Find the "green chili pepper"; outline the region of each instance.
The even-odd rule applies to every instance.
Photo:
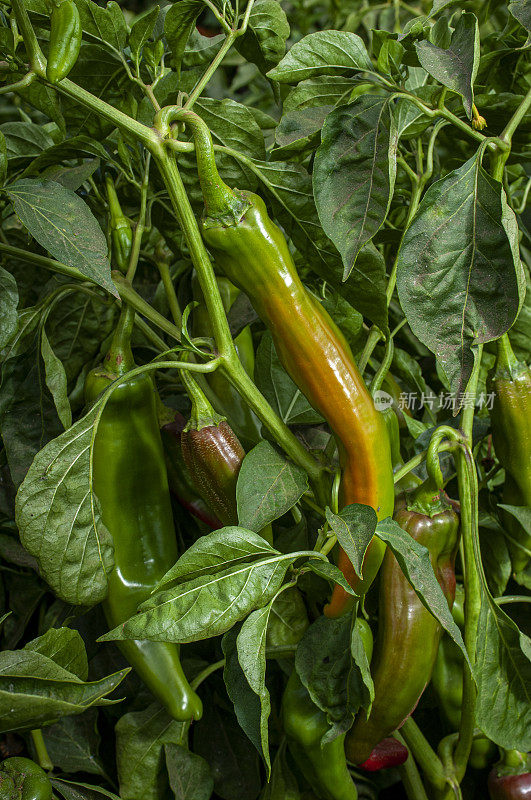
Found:
[[[213,394],[211,400],[213,404],[220,412],[228,417],[231,425],[244,447],[250,448],[260,440],[261,423],[220,370],[216,370],[212,373],[206,375],[206,381]],[[193,277],[192,283],[194,299],[201,303],[193,312],[193,332],[196,337],[212,337],[212,330],[209,316],[206,308],[197,277]],[[234,344],[241,362],[246,371],[252,379],[254,374],[255,354],[250,326],[245,326],[234,339]],[[217,277],[217,283],[225,310],[229,311],[240,292],[227,278]]]
[[[46,772],[38,765],[29,759],[21,757],[13,757],[5,760],[0,764],[0,797],[4,800],[52,800],[52,786]]]
[[[359,714],[345,740],[346,756],[354,763],[363,763],[377,744],[399,727],[413,711],[430,679],[437,654],[441,630],[439,623],[424,606],[404,575],[392,553],[387,550],[380,576],[378,633],[371,670],[374,683],[375,697],[368,720],[363,714]],[[398,503],[394,518],[403,529],[428,549],[433,570],[451,607],[455,595],[455,581],[454,564],[458,541],[459,518],[451,504],[428,481]]]
[[[73,0],[62,0],[59,4],[54,7],[51,17],[50,39],[46,71],[46,77],[52,83],[57,83],[67,76],[75,64],[79,55],[82,38],[82,29],[79,11]]]
[[[373,506],[380,520],[392,514],[394,497],[390,451],[385,425],[358,371],[348,343],[326,311],[307,291],[300,280],[283,233],[270,219],[263,200],[255,194],[232,191],[220,178],[215,163],[212,141],[207,126],[191,111],[178,112],[170,109],[159,114],[158,123],[163,129],[172,114],[193,127],[199,176],[205,204],[205,217],[201,226],[204,238],[226,276],[248,296],[258,314],[270,329],[279,358],[288,373],[311,403],[327,420],[337,439],[342,475],[340,490],[340,504],[360,503]],[[382,561],[385,546],[376,536],[369,546],[363,564],[363,581],[357,576],[347,555],[341,549],[338,563],[346,578],[359,595],[365,593],[373,581]],[[353,598],[337,584],[326,613],[337,617],[353,606]]]
[[[111,176],[106,176],[106,187],[109,206],[109,222],[111,234],[113,260],[115,264],[122,273],[127,273],[132,248],[133,236],[131,224],[122,211],[114,185]]]
[[[491,388],[494,393],[494,400],[491,414],[492,436],[496,455],[506,474],[503,496],[504,504],[519,506],[531,506],[531,369],[522,362],[518,362],[511,347],[508,337],[505,336],[498,340],[498,357]],[[516,573],[523,571],[529,561],[529,553],[531,549],[531,537],[511,514],[503,511],[502,519],[507,535],[507,541],[513,568]]]
[[[147,373],[122,381],[111,395],[102,414],[95,439],[93,455],[93,488],[100,504],[103,521],[113,537],[115,552],[115,567],[109,578],[109,591],[103,606],[109,625],[114,628],[135,614],[139,605],[148,598],[156,585],[178,557],[164,457],[158,422],[154,384]],[[201,701],[191,689],[181,667],[178,647],[171,643],[144,641],[123,641],[119,645],[125,656],[147,686],[176,720],[199,719],[202,713]],[[102,366],[88,374],[85,386],[86,401],[91,403],[115,380],[135,367],[130,345],[130,337],[134,319],[134,310],[124,307],[109,352]]]
[[[400,446],[400,437],[399,424],[397,415],[392,407],[388,407],[380,412],[384,419],[389,438],[391,450],[391,456],[394,473],[404,465],[404,462],[401,455]],[[422,481],[411,471],[395,485],[395,494],[418,487]]]
[[[344,734],[321,747],[321,740],[329,727],[325,713],[313,703],[307,690],[301,682],[297,673],[294,669],[288,681],[282,700],[282,718],[290,752],[302,773],[318,796],[326,800],[357,800],[357,790],[348,770],[344,750]]]

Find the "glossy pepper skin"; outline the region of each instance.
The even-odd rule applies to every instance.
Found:
[[[269,217],[263,200],[253,193],[232,191],[220,178],[216,168],[211,137],[207,127],[193,112],[182,112],[179,117],[193,128],[199,177],[205,203],[205,216],[202,223],[203,238],[226,277],[248,296],[257,313],[270,330],[281,363],[312,405],[325,417],[337,440],[342,476],[340,490],[340,504],[360,503],[372,506],[381,520],[393,513],[394,495],[390,450],[385,425],[359,372],[346,339],[326,311],[307,291],[299,278],[286,240],[281,230]],[[365,555],[362,581],[358,578],[347,555],[340,549],[338,564],[351,586],[361,595],[368,590],[381,564],[386,545],[374,537]],[[340,616],[353,606],[352,597],[336,584],[330,604],[325,611],[330,616]]]
[[[494,766],[489,775],[488,782],[488,788],[490,800],[531,800],[531,756],[514,751],[506,751],[500,763]]]
[[[403,744],[393,737],[387,737],[377,744],[366,761],[359,765],[359,769],[369,772],[375,772],[383,769],[394,768],[400,766],[405,763],[409,755],[408,749]]]
[[[404,465],[404,462],[401,455],[400,444],[400,434],[398,417],[395,411],[392,407],[388,407],[380,412],[384,420],[389,438],[391,454],[391,460],[394,473]],[[419,486],[422,481],[412,471],[395,484],[395,496],[399,495],[404,491],[410,490]]]
[[[441,631],[440,625],[423,605],[404,575],[392,553],[387,550],[380,575],[379,610],[378,632],[371,669],[374,685],[375,697],[368,721],[361,713],[356,719],[345,740],[345,749],[349,760],[356,764],[363,763],[377,744],[400,726],[415,708],[430,678],[437,654]],[[456,588],[454,565],[458,542],[459,518],[451,505],[427,482],[402,500],[393,517],[403,529],[428,549],[433,569],[449,605],[453,604]]]
[[[161,430],[163,444],[170,491],[187,511],[213,530],[220,529],[223,524],[200,496],[192,481],[185,464],[182,452],[181,436],[187,422],[182,415],[176,413],[174,421],[164,425]]]
[[[40,766],[29,759],[21,757],[14,757],[7,759],[0,763],[0,797],[4,800],[52,800],[52,786],[46,773]]]
[[[73,0],[62,0],[59,4],[53,7],[51,18],[50,40],[46,70],[46,78],[52,83],[57,83],[67,76],[76,62],[79,55],[82,38],[82,29],[79,11]]]
[[[106,176],[106,186],[109,209],[109,225],[111,234],[113,262],[124,275],[127,272],[132,248],[133,236],[131,224],[122,211],[114,185],[111,176]]]
[[[211,401],[219,413],[227,416],[233,429],[245,448],[252,448],[260,440],[261,423],[220,370],[205,374],[206,381],[212,393]],[[198,337],[212,337],[212,330],[209,317],[197,278],[195,275],[192,281],[193,298],[201,304],[193,311],[193,334]],[[254,374],[255,358],[253,342],[250,327],[246,325],[234,339],[234,344],[239,358],[248,375],[252,378]],[[229,311],[240,292],[227,278],[217,277],[217,282],[225,312]]]
[[[510,345],[508,337],[504,336],[498,342],[498,357],[491,389],[494,393],[493,407],[491,412],[492,438],[496,455],[506,474],[503,496],[503,503],[510,505],[531,505],[531,369],[523,363],[517,361]],[[524,549],[531,550],[531,537],[511,514],[503,511],[502,520],[509,537],[507,541],[514,571],[519,572],[526,568],[529,558]]]
[[[463,690],[463,666],[464,660],[460,649],[445,632],[441,638],[431,680],[432,686],[438,701],[438,706],[447,722],[452,726],[452,730],[457,731],[460,725]],[[497,750],[493,742],[485,737],[480,737],[473,740],[469,761],[470,766],[475,769],[484,769],[492,762]],[[464,628],[464,591],[462,586],[458,586],[456,592],[452,613],[454,620],[459,627]]]
[[[135,614],[140,603],[147,599],[156,585],[178,557],[162,443],[159,430],[154,385],[148,373],[125,379],[111,395],[103,411],[96,435],[93,454],[93,488],[100,504],[103,521],[113,537],[115,553],[115,568],[109,576],[109,591],[103,606],[109,625],[114,628]],[[166,708],[172,717],[178,720],[199,719],[203,713],[201,701],[190,687],[181,667],[178,647],[172,643],[144,641],[123,641],[118,646],[145,684]],[[122,312],[109,352],[102,366],[93,370],[87,377],[85,387],[86,402],[91,403],[115,380],[135,366],[129,343],[134,316],[132,309],[125,308]]]
[[[192,402],[191,416],[181,435],[181,443],[183,459],[193,484],[201,496],[224,525],[237,525],[236,485],[238,476],[245,454],[243,447],[225,419],[219,416],[214,410],[198,385],[188,372],[183,371],[182,379]]]

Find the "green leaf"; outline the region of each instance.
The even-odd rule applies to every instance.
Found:
[[[531,679],[531,641],[504,612],[482,591],[481,608],[477,636],[477,646],[475,671],[477,687],[476,723],[486,735],[503,748],[527,752],[531,747],[531,697],[530,693]]]
[[[307,630],[296,651],[295,664],[297,672],[314,703],[326,714],[331,728],[323,738],[323,744],[348,730],[352,726],[354,715],[362,708],[369,709],[374,695],[367,658],[363,657],[359,649],[360,641],[359,633],[353,634],[353,621],[350,614],[336,619],[329,619],[323,616],[318,618]],[[362,671],[352,659],[352,641],[357,661],[362,663]]]
[[[499,507],[505,510],[513,516],[522,526],[528,535],[531,535],[531,507],[527,506],[518,506],[502,504],[499,504]]]
[[[531,40],[531,5],[530,0],[514,0],[508,4],[508,10],[513,16],[528,32],[528,38],[525,46],[528,46]]]
[[[332,106],[311,107],[300,108],[284,113],[275,131],[275,140],[276,146],[271,156],[277,159],[284,159],[293,154],[299,153],[308,148],[312,148],[320,142],[321,132],[325,119],[332,109]]]
[[[264,788],[263,792],[260,796],[260,800],[300,800],[301,797],[296,779],[291,770],[287,762],[285,754],[286,748],[284,743],[278,750],[273,763],[270,781]]]
[[[201,537],[188,548],[169,571],[163,577],[157,586],[157,590],[173,582],[182,583],[206,575],[211,575],[236,565],[253,561],[278,552],[259,535],[252,531],[237,527],[226,527]]]
[[[373,67],[362,39],[355,34],[341,31],[327,30],[309,34],[294,44],[287,54],[277,66],[268,72],[268,77],[281,83],[295,83],[322,75],[342,75],[346,71],[371,71]]]
[[[262,756],[261,718],[262,714],[262,705],[259,695],[251,688],[240,663],[238,656],[237,641],[241,626],[236,625],[222,637],[222,646],[225,662],[223,677],[228,695],[234,706],[234,712],[240,726],[258,753]]]
[[[25,645],[25,649],[41,653],[66,670],[74,674],[82,681],[86,681],[88,677],[88,661],[84,643],[78,631],[64,627],[60,628],[52,628],[43,635]]]
[[[396,169],[397,132],[390,100],[378,96],[363,95],[351,104],[337,108],[326,119],[322,133],[322,143],[316,152],[313,174],[313,186],[317,209],[323,229],[342,255],[344,269],[343,280],[347,279],[355,265],[359,252],[366,246],[384,223],[393,194]]]
[[[349,558],[358,577],[363,579],[362,570],[363,559],[368,546],[373,537],[376,528],[377,518],[376,513],[372,507],[360,504],[352,504],[344,507],[338,515],[334,514],[328,507],[325,511],[327,521],[337,538],[340,545]]]
[[[0,128],[0,187],[4,185],[6,179],[7,173],[8,162],[7,155],[7,145],[5,137],[3,133]]]
[[[148,41],[153,33],[160,11],[159,5],[152,8],[146,13],[141,16],[133,23],[129,37],[129,45],[131,49],[131,54],[134,60],[139,57],[144,46]],[[175,6],[170,7],[175,9]]]
[[[290,33],[290,27],[284,10],[278,0],[256,0],[252,8],[245,34],[236,40],[235,47],[245,58],[249,62],[257,65],[262,73],[266,73],[271,66],[277,64],[285,53],[286,41]]]
[[[41,155],[41,153],[54,144],[53,140],[48,134],[44,132],[41,126],[30,122],[8,122],[0,125],[0,132],[5,139],[7,159],[34,158]]]
[[[42,575],[57,595],[67,602],[90,606],[105,598],[107,591],[108,574],[113,566],[113,539],[103,524],[97,503],[89,482],[89,464],[94,422],[100,406],[96,406],[58,438],[53,440],[37,454],[16,496],[16,519],[23,545],[37,560]]]
[[[271,769],[269,746],[268,718],[271,712],[271,704],[269,692],[265,684],[266,670],[266,646],[267,630],[272,606],[276,598],[272,599],[268,605],[251,613],[244,622],[237,637],[236,644],[239,662],[249,685],[260,701],[259,742],[259,751],[265,763],[267,777],[269,780]]]
[[[435,575],[427,548],[417,542],[392,519],[388,518],[377,523],[376,530],[376,535],[385,542],[392,551],[402,571],[424,606],[441,625],[461,649],[470,667],[470,660],[459,628],[454,621],[446,599]]]
[[[202,97],[195,103],[195,108],[210,129],[215,142],[238,151],[241,155],[260,160],[266,158],[266,154],[263,134],[250,109],[244,105],[228,98],[220,99]],[[223,159],[220,159],[220,167],[223,171]]]
[[[127,27],[124,15],[119,5],[112,0],[106,4],[105,9],[89,0],[75,0],[80,14],[83,32],[88,33],[98,38],[120,51],[124,48],[127,38]]]
[[[464,12],[456,23],[449,49],[442,49],[427,41],[416,42],[415,45],[420,63],[425,70],[440,83],[461,95],[465,111],[469,118],[472,118],[473,88],[479,65],[480,49],[479,24],[475,14]]]
[[[257,349],[254,378],[257,386],[275,411],[286,424],[316,424],[323,421],[322,417],[309,403],[298,387],[284,369],[277,354],[271,333],[266,330]]]
[[[263,440],[245,456],[238,477],[236,493],[239,520],[241,525],[252,530],[258,531],[290,510],[297,502],[308,487],[306,472],[299,467],[288,461],[267,442]]]
[[[4,268],[0,266],[0,348],[4,348],[8,343],[16,331],[18,322],[17,307],[19,299],[18,294],[18,290],[15,278],[8,272]]]
[[[289,586],[281,591],[274,600],[271,606],[267,630],[267,646],[296,646],[309,625],[306,607],[301,592],[294,586]]]
[[[63,796],[64,800],[101,800],[101,798],[108,798],[108,800],[121,800],[116,794],[100,786],[94,786],[85,783],[55,779],[52,779],[52,787]]]
[[[80,716],[64,718],[54,725],[43,729],[43,734],[47,751],[54,766],[58,767],[67,772],[82,772],[106,777],[106,773],[98,754],[101,740],[96,727],[97,719],[97,710],[89,709]]]
[[[191,33],[195,28],[195,24],[198,17],[204,7],[201,0],[178,0],[178,2],[173,3],[166,14],[164,22],[164,34],[171,49],[172,53],[171,63],[173,68],[180,74],[181,64],[187,42]]]
[[[342,98],[346,98],[352,90],[352,80],[339,76],[319,76],[302,82],[290,91],[283,103],[283,110],[286,114],[298,108],[323,107],[337,106]]]
[[[165,744],[164,750],[170,785],[176,800],[209,800],[213,791],[214,784],[209,765],[201,756],[191,752],[183,746],[172,744]]]
[[[397,285],[400,302],[413,332],[439,359],[458,398],[466,387],[474,361],[474,350],[478,344],[497,339],[510,328],[516,317],[523,299],[525,281],[518,253],[518,232],[514,214],[507,204],[504,189],[484,171],[478,153],[463,165],[434,184],[428,189],[409,228],[405,233],[398,256]]]
[[[309,570],[328,581],[336,583],[344,589],[349,594],[353,596],[356,594],[344,577],[340,569],[335,565],[327,561],[315,560],[311,559],[305,563],[304,568]]]
[[[60,420],[64,428],[67,429],[72,425],[72,414],[68,395],[67,380],[65,370],[61,361],[55,354],[50,344],[44,328],[43,327],[41,335],[41,353],[45,366],[46,384],[54,400],[54,403]]]
[[[155,594],[141,605],[137,614],[122,625],[101,637],[100,641],[135,639],[146,639],[182,643],[198,641],[225,633],[237,622],[244,618],[252,611],[268,604],[283,583],[289,565],[301,555],[295,553],[286,555],[278,554],[253,563],[238,564],[211,575],[204,575]]]
[[[45,655],[26,649],[15,651],[6,650],[0,653],[0,733],[38,728],[54,723],[65,716],[81,714],[87,708],[93,705],[102,705],[110,703],[105,697],[117,687],[130,670],[123,670],[97,681],[86,683],[70,672],[64,669]]]
[[[13,203],[16,214],[34,238],[56,259],[81,271],[86,277],[108,290],[111,294],[118,296],[110,276],[110,265],[107,258],[107,245],[105,237],[96,219],[88,206],[78,195],[55,182],[41,179],[22,179],[9,186],[7,193]]]
[[[187,731],[187,724],[172,719],[164,708],[157,703],[153,703],[144,711],[127,713],[121,717],[115,727],[116,737],[116,757],[121,800],[158,800],[166,796],[168,783],[165,760],[164,746],[169,744],[182,745]]]

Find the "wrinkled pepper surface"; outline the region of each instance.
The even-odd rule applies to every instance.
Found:
[[[363,763],[377,744],[398,728],[413,711],[430,679],[437,654],[441,631],[440,625],[422,603],[404,575],[393,554],[387,550],[380,576],[378,633],[371,668],[374,685],[375,697],[368,720],[363,713],[358,715],[345,740],[345,749],[349,760],[356,764]],[[459,518],[451,504],[428,481],[403,498],[397,505],[394,518],[403,529],[429,550],[431,565],[451,608],[456,586],[454,566],[458,542]]]
[[[0,799],[5,800],[52,800],[52,786],[46,772],[37,764],[28,758],[20,757],[11,757],[0,763]]]
[[[511,347],[508,337],[504,336],[498,342],[498,357],[491,388],[494,393],[494,401],[491,413],[492,437],[496,455],[506,474],[503,495],[504,504],[519,506],[531,506],[531,369],[525,364],[518,361]],[[531,549],[531,537],[510,513],[503,511],[502,519],[507,535],[507,542],[514,572],[518,573],[526,567]]]
[[[192,112],[182,112],[179,118],[193,128],[199,177],[205,203],[205,214],[202,224],[203,237],[225,275],[249,297],[257,313],[270,330],[281,363],[312,405],[326,418],[336,438],[342,472],[340,491],[340,504],[360,503],[372,506],[381,520],[393,512],[394,495],[390,449],[385,425],[359,372],[346,339],[329,315],[304,287],[298,275],[286,240],[281,230],[269,217],[263,200],[253,193],[232,191],[221,179],[217,171],[211,137],[207,126]],[[381,564],[386,545],[374,537],[365,555],[362,581],[358,578],[346,554],[340,550],[338,564],[350,584],[360,596],[369,588]],[[352,596],[336,585],[327,613],[331,616],[339,616],[353,606]]]
[[[93,488],[101,507],[102,520],[113,537],[115,566],[109,577],[109,591],[103,606],[109,625],[114,628],[135,614],[140,603],[147,599],[162,577],[176,561],[178,556],[164,456],[158,423],[155,389],[150,374],[144,373],[131,378],[125,378],[112,393],[103,411],[95,439],[93,454]],[[132,640],[118,643],[122,652],[146,685],[176,720],[199,719],[202,713],[201,701],[190,687],[181,667],[178,645],[170,643]],[[90,371],[85,384],[85,396],[88,403],[94,402],[105,388],[135,367],[130,345],[130,338],[135,312],[126,306],[122,311],[109,351],[102,366]]]

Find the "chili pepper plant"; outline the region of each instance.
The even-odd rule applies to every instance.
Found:
[[[84,0],[0,0],[0,800],[460,800],[531,798],[531,735],[529,607],[531,580],[531,216],[531,17],[528,0],[411,0],[246,0],[178,0],[160,6]]]

